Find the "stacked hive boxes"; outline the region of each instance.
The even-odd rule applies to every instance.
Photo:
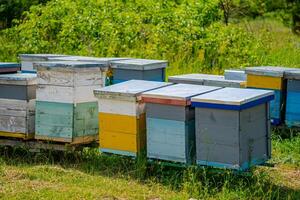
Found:
[[[238,88],[245,87],[245,81],[235,80],[225,80],[224,76],[215,75],[203,74],[184,74],[186,75],[171,76],[168,78],[169,82],[178,83],[194,84],[201,85],[211,86],[224,87],[234,87]]]
[[[168,64],[167,61],[156,60],[138,59],[128,59],[130,60],[125,60],[115,61],[111,62],[111,63],[113,70],[113,82],[114,84],[134,79],[137,80],[142,80],[155,81],[164,82],[165,80],[165,71]]]
[[[98,105],[97,100],[92,93],[94,89],[103,87],[103,82],[102,71],[107,69],[107,67],[97,63],[92,63],[65,61],[56,62],[34,63],[37,68],[38,86],[37,91],[36,114],[36,139],[47,140],[71,143],[86,143],[97,139],[98,131]]]
[[[5,73],[14,73],[18,71],[20,71],[20,68],[21,70],[20,64],[16,63],[10,63],[4,62],[0,62],[0,74]]]
[[[34,120],[35,108],[36,88],[36,74],[16,73],[14,74],[4,74],[0,75],[0,136],[20,138],[25,139],[29,139],[33,137],[34,133]]]
[[[195,115],[196,123],[196,154],[197,164],[201,165],[233,169],[238,170],[245,170],[254,165],[264,163],[271,155],[270,126],[268,102],[275,97],[272,91],[249,89],[226,88],[201,95],[192,98],[192,106],[196,107]]]
[[[285,77],[287,80],[287,92],[285,121],[286,125],[290,127],[300,127],[300,70],[292,70],[294,71],[289,71],[285,73]]]
[[[135,80],[129,81],[99,89],[94,91],[95,96],[98,98],[99,106],[100,149],[103,152],[118,154],[123,155],[136,156],[139,152],[145,148],[146,138],[145,115],[145,103],[141,101],[141,93],[150,90],[169,85],[169,83]]]
[[[149,158],[185,163],[194,163],[195,147],[195,115],[194,110],[190,105],[190,98],[196,95],[205,93],[221,88],[217,87],[182,84],[177,84],[146,92],[142,94],[142,98],[146,105],[147,140],[147,157]]]
[[[248,67],[250,68],[246,68],[247,78],[247,87],[252,88],[269,89],[273,90],[275,94],[275,98],[270,104],[271,120],[272,124],[277,125],[281,124],[284,120],[285,110],[286,90],[287,84],[285,79],[284,78],[284,73],[287,71],[292,70],[291,68],[277,67]]]
[[[36,72],[36,71],[33,66],[34,61],[35,62],[40,62],[47,61],[50,59],[48,58],[61,57],[66,55],[52,54],[20,54],[19,56],[21,61],[22,69],[23,72]]]
[[[235,70],[231,69],[233,70],[225,70],[224,76],[226,80],[234,80],[245,81],[247,80],[247,76],[244,70]]]

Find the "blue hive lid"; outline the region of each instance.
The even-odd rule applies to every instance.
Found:
[[[261,104],[265,103],[274,99],[274,93],[273,91],[257,89],[249,89],[229,88],[225,88],[208,93],[201,95],[196,96],[192,98],[192,105],[196,107],[212,108],[232,110],[240,110],[245,109]]]
[[[123,60],[115,61],[111,62],[112,68],[122,69],[137,70],[150,70],[157,69],[166,68],[168,64],[168,62],[163,60],[159,60],[141,59],[130,59],[128,60]]]

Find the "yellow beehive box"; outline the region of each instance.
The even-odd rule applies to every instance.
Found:
[[[136,156],[141,150],[145,149],[146,139],[145,112],[145,104],[141,99],[141,95],[143,92],[170,85],[171,83],[137,80],[132,80],[103,88],[94,90],[94,95],[98,98],[99,112],[99,136],[100,150],[103,152],[131,156]]]

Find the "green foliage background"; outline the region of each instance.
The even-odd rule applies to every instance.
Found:
[[[279,53],[278,58],[273,58],[274,53],[272,43],[272,31],[265,27],[261,27],[261,32],[254,32],[247,23],[243,23],[241,18],[238,23],[234,22],[227,26],[223,24],[222,15],[218,0],[178,0],[174,1],[164,0],[155,1],[151,0],[53,0],[44,5],[32,6],[29,12],[24,13],[24,19],[15,22],[16,26],[0,32],[0,61],[15,61],[19,53],[59,53],[75,55],[83,55],[104,57],[109,56],[117,56],[162,59],[169,60],[172,67],[169,71],[170,74],[193,72],[207,72],[220,73],[224,68],[240,67],[256,65],[283,65],[300,67],[300,59],[293,56],[299,53],[299,38],[293,36],[285,41],[287,45],[279,49],[288,48],[289,53],[292,57],[283,56]],[[267,3],[257,0],[256,4],[250,5],[248,1],[238,2],[238,4],[243,5],[257,11],[256,6],[262,4],[268,9]]]

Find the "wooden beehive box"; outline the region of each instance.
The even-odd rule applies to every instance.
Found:
[[[225,80],[224,76],[217,75],[203,74],[184,74],[186,75],[182,75],[172,76],[168,77],[168,81],[174,83],[178,83],[193,84],[210,86],[223,87],[230,87],[241,88],[245,87],[245,83],[244,81],[234,80]]]
[[[123,82],[129,80],[135,79],[136,80],[142,80],[155,81],[164,82],[165,80],[165,71],[168,64],[168,62],[167,61],[159,60],[137,59],[131,59],[127,60],[123,60],[110,62],[113,69],[113,82],[114,84]]]
[[[285,122],[287,126],[292,127],[300,127],[300,70],[295,70],[291,71],[285,72],[285,77],[287,80],[287,90],[286,101],[286,105]]]
[[[194,108],[190,107],[191,102],[190,100],[192,96],[209,92],[219,89],[221,88],[219,87],[184,84],[177,84],[142,93],[142,99],[146,104],[146,114],[147,136],[147,157],[151,159],[156,159],[190,164],[195,162],[195,117]]]
[[[121,83],[95,90],[94,91],[95,96],[98,98],[99,107],[100,149],[103,152],[131,156],[135,156],[145,148],[146,140],[145,113],[145,103],[141,101],[141,93],[150,90],[170,85],[170,83],[138,80],[133,80]]]
[[[102,72],[102,77],[105,77],[106,79],[107,80],[102,80],[106,83],[105,85],[107,86],[112,84],[112,77],[111,62],[116,61],[124,60],[128,60],[130,58],[112,58],[114,57],[106,58],[91,57],[81,56],[67,56],[65,57],[57,57],[49,58],[49,61],[72,61],[91,62],[98,63],[100,64],[107,68],[108,70]]]
[[[192,104],[195,108],[196,134],[196,161],[198,165],[226,168],[238,170],[246,170],[253,165],[262,164],[271,157],[271,144],[269,112],[269,101],[273,99],[274,95],[273,91],[253,89],[224,88],[209,93],[193,97]]]
[[[35,94],[37,81],[36,80],[36,74],[18,73],[12,74],[1,74],[0,77],[0,136],[27,139],[33,138],[34,132],[35,104]]]
[[[265,66],[267,67],[252,67],[246,68],[247,78],[247,87],[249,88],[270,89],[274,91],[275,95],[275,99],[270,103],[270,107],[271,123],[274,125],[279,125],[284,122],[285,111],[286,91],[287,83],[284,77],[284,73],[293,69],[291,68]]]
[[[0,62],[0,74],[9,73],[16,73],[16,72],[21,70],[21,65],[18,63],[1,62]]]
[[[87,62],[59,61],[56,62],[52,62],[36,63],[34,64],[37,69],[37,74],[38,80],[36,110],[36,133],[35,138],[41,140],[46,140],[70,143],[86,143],[94,141],[98,138],[98,105],[97,100],[92,93],[94,89],[103,87],[104,83],[103,82],[102,71],[107,69],[100,64]]]
[[[243,81],[247,81],[247,76],[244,70],[240,70],[230,69],[229,70],[225,70],[224,76],[226,80],[234,80]]]
[[[36,72],[36,69],[34,69],[33,64],[35,62],[40,62],[47,61],[50,59],[48,58],[61,57],[66,55],[54,54],[20,54],[19,57],[21,61],[21,70],[24,72],[28,72],[32,73]]]

